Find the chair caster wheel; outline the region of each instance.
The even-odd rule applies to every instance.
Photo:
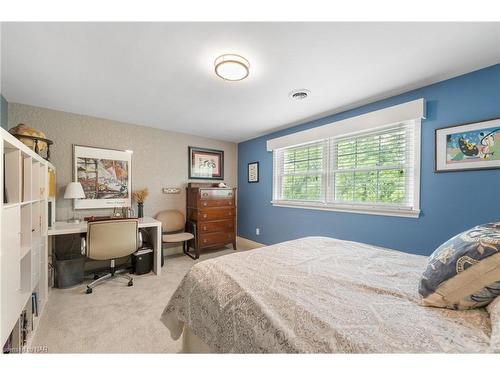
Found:
[[[92,292],[92,288],[87,287],[86,294],[91,294]]]
[[[99,279],[99,275],[95,274],[94,275],[93,279],[95,280]]]
[[[129,287],[133,286],[133,281],[129,281],[128,284]]]

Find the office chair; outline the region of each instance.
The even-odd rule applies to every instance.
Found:
[[[196,251],[195,257],[189,253],[189,243],[195,236],[191,233],[185,232],[186,228],[186,223],[184,215],[179,210],[166,210],[160,212],[156,217],[157,220],[161,221],[162,225],[162,243],[182,243],[183,253],[193,259],[198,259],[200,254]],[[192,223],[188,222],[188,226]]]
[[[110,260],[110,273],[96,279],[91,283],[87,285],[86,294],[92,293],[92,288],[106,280],[116,277],[122,277],[128,280],[128,286],[133,286],[133,279],[129,275],[123,274],[119,274],[115,269],[115,259],[127,256],[135,252],[138,247],[138,219],[116,219],[114,220],[105,220],[89,221],[87,225],[87,233],[86,238],[82,240],[82,253],[92,260]]]

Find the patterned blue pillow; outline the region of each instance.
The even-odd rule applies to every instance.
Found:
[[[424,305],[462,310],[484,306],[490,303],[496,296],[500,295],[500,222],[496,222],[477,226],[450,239],[437,248],[429,258],[428,265],[422,277],[419,288],[419,292],[422,296]]]

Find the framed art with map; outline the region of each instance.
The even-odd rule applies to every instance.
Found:
[[[87,146],[73,145],[73,162],[74,180],[81,183],[85,194],[85,198],[75,200],[74,209],[81,209],[112,208],[119,207],[130,207],[131,203],[131,162],[132,152],[111,149],[107,149]]]

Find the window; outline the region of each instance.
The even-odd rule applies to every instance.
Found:
[[[340,135],[301,145],[274,149],[274,189],[273,204],[277,205],[390,215],[417,217],[419,213],[418,204],[419,167],[420,159],[419,150],[420,120],[414,120],[348,135]]]
[[[279,182],[278,184],[279,190],[278,196],[285,200],[320,201],[324,201],[325,185],[325,180],[324,176],[325,166],[325,142],[321,141],[301,146],[283,149],[276,152],[277,162],[279,166],[278,176]]]

